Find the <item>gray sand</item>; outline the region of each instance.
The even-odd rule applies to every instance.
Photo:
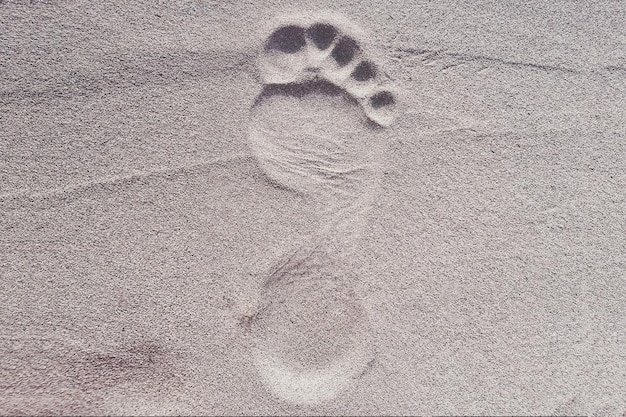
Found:
[[[182,0],[168,2],[4,1],[0,6],[0,414],[282,414],[567,415],[624,416],[626,412],[626,20],[625,2],[479,2],[321,1],[224,2]],[[354,39],[358,49],[311,49],[319,21],[335,27],[338,39]],[[376,67],[374,79],[356,83],[352,66],[363,60]],[[393,95],[394,105],[371,108],[372,95],[383,90]],[[292,25],[285,38],[266,42],[274,30]]]

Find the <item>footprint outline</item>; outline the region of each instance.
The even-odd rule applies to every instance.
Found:
[[[302,238],[298,249],[286,254],[265,271],[258,308],[246,328],[254,334],[253,358],[263,380],[278,397],[291,402],[312,405],[330,400],[367,373],[372,366],[375,348],[364,343],[347,343],[349,347],[331,357],[329,365],[294,368],[279,357],[273,345],[282,343],[281,327],[274,329],[271,325],[271,315],[283,311],[303,293],[333,289],[336,311],[347,311],[345,328],[362,342],[368,340],[370,332],[367,314],[355,300],[348,285],[333,275],[347,255],[338,253],[351,251],[366,222],[363,207],[371,203],[371,195],[360,195],[346,186],[349,172],[357,180],[370,178],[362,173],[369,171],[366,163],[338,167],[333,160],[315,160],[316,154],[298,154],[300,149],[291,142],[287,148],[297,162],[287,160],[280,145],[272,142],[272,129],[251,124],[249,138],[253,152],[272,185],[305,197],[318,187],[321,193],[333,194],[333,177],[339,178],[337,189],[340,203],[332,204],[319,230],[311,236]],[[265,28],[257,63],[263,88],[252,109],[277,96],[301,99],[319,93],[325,97],[340,96],[349,104],[362,110],[364,126],[373,131],[389,126],[396,117],[396,92],[389,78],[370,57],[362,30],[341,16],[319,13],[280,17]],[[307,187],[298,182],[300,174],[306,176],[320,167],[329,171],[327,176]]]

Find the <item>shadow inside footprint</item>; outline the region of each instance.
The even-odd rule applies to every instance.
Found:
[[[356,105],[358,104],[357,100],[343,89],[338,87],[331,83],[323,80],[313,82],[282,84],[271,84],[265,85],[261,93],[257,98],[255,102],[255,106],[273,96],[281,96],[301,98],[309,95],[318,94],[329,97],[338,96],[343,96],[347,101]]]
[[[383,107],[395,104],[395,99],[392,93],[387,91],[382,91],[372,96],[370,100],[371,104],[374,109],[379,109]]]
[[[373,64],[369,62],[361,62],[355,69],[351,75],[355,80],[363,82],[370,80],[376,77],[376,72],[375,68]]]
[[[270,36],[265,47],[269,50],[278,50],[278,51],[290,54],[296,53],[302,49],[306,45],[305,37],[305,33],[304,29],[297,26],[286,26],[278,29]]]
[[[348,38],[344,38],[337,42],[335,47],[331,53],[332,56],[340,67],[343,67],[350,63],[356,54],[358,49],[358,44],[352,39]]]
[[[389,126],[397,116],[395,95],[388,91],[392,88],[386,75],[368,54],[362,40],[348,33],[358,33],[358,30],[349,31],[340,24],[331,24],[324,20],[306,25],[301,17],[275,27],[265,42],[258,58],[261,79],[264,85],[285,85],[281,92],[291,92],[292,96],[303,97],[305,89],[313,90],[317,88],[302,87],[308,83],[315,84],[322,79],[342,90],[344,96],[352,96],[361,107],[365,115],[373,124],[383,127]]]
[[[316,47],[321,50],[324,50],[328,48],[334,40],[337,34],[337,30],[333,26],[326,24],[315,24],[308,29],[307,33],[309,37],[313,42]]]

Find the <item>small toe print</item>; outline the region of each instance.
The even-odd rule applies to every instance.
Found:
[[[356,54],[358,47],[357,43],[352,39],[348,38],[344,38],[339,40],[337,44],[333,50],[331,54],[332,56],[340,67],[343,67],[350,63]]]
[[[355,69],[352,74],[352,78],[356,80],[361,82],[370,80],[376,77],[376,72],[375,68],[373,64],[369,62],[361,62]]]
[[[323,50],[327,49],[332,43],[336,37],[337,31],[332,25],[324,24],[315,24],[309,28],[307,32],[308,35],[311,40],[318,49]]]
[[[297,26],[285,26],[275,31],[269,38],[267,44],[267,49],[272,50],[277,50],[282,52],[291,54],[296,53],[302,49],[306,45],[304,29]]]
[[[395,99],[392,93],[388,91],[383,91],[377,93],[370,98],[370,101],[372,108],[377,109],[387,106],[395,104]]]

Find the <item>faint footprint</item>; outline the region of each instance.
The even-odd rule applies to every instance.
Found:
[[[353,290],[354,276],[350,266],[360,233],[365,226],[366,213],[376,193],[385,144],[380,135],[381,129],[394,121],[396,99],[387,79],[368,55],[360,30],[341,18],[320,15],[311,17],[289,17],[272,26],[260,52],[259,69],[264,87],[251,110],[249,136],[251,149],[270,181],[276,185],[300,194],[319,207],[323,225],[314,235],[302,238],[299,248],[276,262],[264,281],[259,310],[245,322],[255,336],[255,361],[265,382],[281,398],[301,404],[313,404],[334,398],[372,363],[374,350],[370,339],[366,314]]]

